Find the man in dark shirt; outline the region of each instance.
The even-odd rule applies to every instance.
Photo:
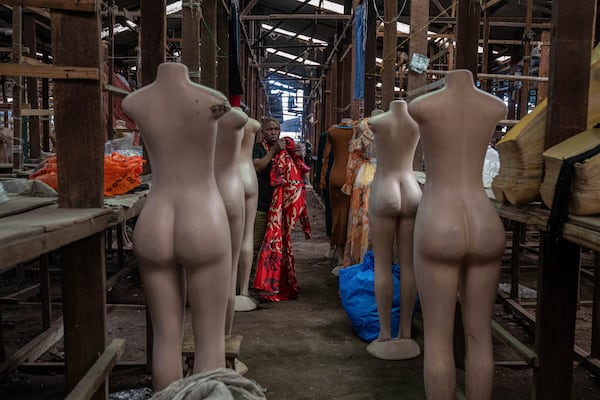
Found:
[[[265,118],[262,125],[262,141],[254,145],[253,150],[253,161],[255,169],[257,173],[259,193],[258,194],[258,202],[253,234],[254,254],[255,260],[260,250],[266,229],[267,216],[271,202],[272,188],[270,181],[270,174],[273,157],[281,150],[285,148],[285,141],[280,138],[280,124],[276,119],[270,118]]]

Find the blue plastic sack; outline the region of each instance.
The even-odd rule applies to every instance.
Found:
[[[350,319],[357,335],[366,342],[371,342],[379,336],[380,327],[374,290],[374,265],[373,252],[369,251],[364,254],[363,263],[340,269],[339,274],[339,286],[342,305]],[[400,314],[400,268],[398,264],[392,264],[393,294],[391,316],[392,337],[398,337]]]

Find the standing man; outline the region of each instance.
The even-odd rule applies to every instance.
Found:
[[[262,128],[262,138],[261,142],[255,144],[253,148],[253,163],[257,174],[259,191],[258,196],[258,202],[253,234],[254,254],[255,259],[259,253],[266,230],[267,218],[272,196],[272,187],[270,181],[270,173],[272,164],[272,160],[277,153],[285,148],[285,141],[280,138],[280,122],[273,118],[268,117],[263,120]]]

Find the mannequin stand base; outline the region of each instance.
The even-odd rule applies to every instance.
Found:
[[[384,340],[376,339],[367,346],[367,352],[372,356],[379,359],[388,360],[406,360],[414,358],[420,355],[420,347],[416,341],[412,339],[402,338],[394,338],[396,339]]]
[[[339,265],[337,266],[336,266],[331,270],[331,274],[335,276],[339,276],[339,271],[344,268],[343,266]]]
[[[247,296],[241,295],[236,295],[235,302],[235,311],[238,312],[243,312],[252,311],[256,309],[257,307],[257,302],[253,299]]]

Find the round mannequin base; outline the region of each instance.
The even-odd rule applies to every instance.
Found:
[[[372,356],[379,359],[388,360],[405,360],[414,358],[420,355],[420,348],[418,344],[415,340],[406,338],[394,338],[396,339],[384,340],[376,339],[367,346],[367,352]]]
[[[257,307],[257,302],[253,299],[247,296],[240,295],[236,295],[235,302],[235,311],[245,312],[255,310]]]
[[[344,268],[343,266],[339,265],[335,267],[331,270],[332,275],[337,276],[339,276],[339,271]]]
[[[245,363],[236,358],[235,361],[235,370],[238,374],[243,375],[244,375],[248,372],[248,368]]]

